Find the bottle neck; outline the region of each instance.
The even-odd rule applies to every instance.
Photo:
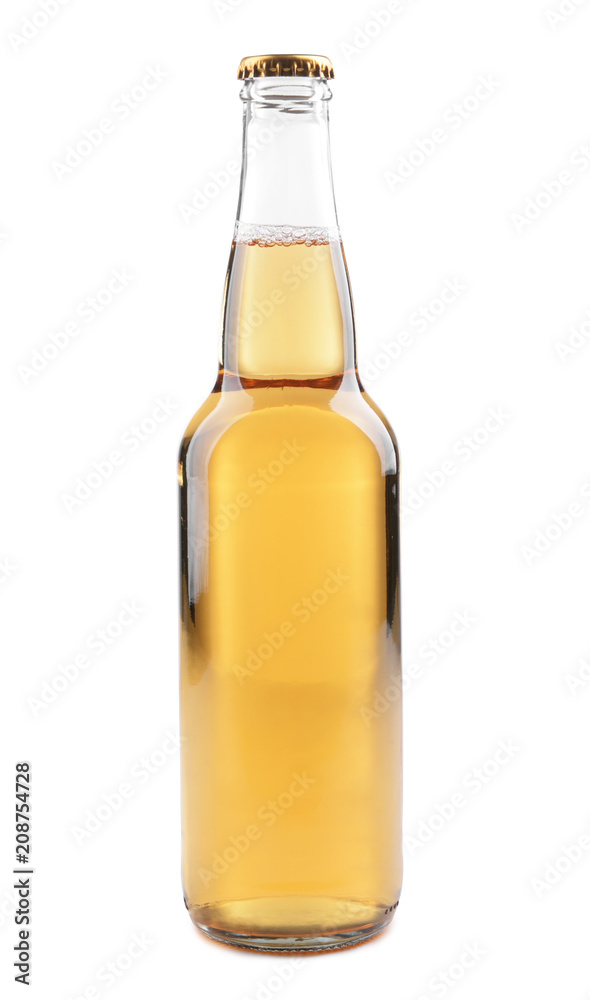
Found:
[[[328,82],[322,79],[263,78],[246,81],[240,96],[244,102],[242,176],[237,218],[239,224],[314,227],[333,229],[338,227],[333,187],[330,150],[328,106],[331,94]]]
[[[324,79],[264,78],[246,81],[241,94],[244,104],[243,162],[236,229],[228,273],[224,306],[223,367],[224,373],[256,381],[327,379],[355,369],[354,322],[347,270],[339,234],[332,180],[328,117],[329,85]]]

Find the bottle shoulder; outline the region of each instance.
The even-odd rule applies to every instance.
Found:
[[[182,464],[185,460],[191,444],[199,435],[200,429],[207,421],[210,416],[215,410],[221,394],[212,392],[204,401],[194,414],[187,426],[182,437],[179,450],[179,463]]]
[[[180,462],[193,468],[223,454],[227,461],[246,450],[263,455],[266,449],[270,455],[287,441],[300,443],[301,447],[338,455],[343,464],[353,464],[376,457],[383,474],[396,474],[399,469],[399,456],[396,437],[387,419],[373,400],[362,391],[336,391],[316,388],[287,386],[283,388],[267,388],[212,393],[194,415],[187,428],[180,448]]]
[[[399,449],[397,437],[388,419],[376,402],[363,390],[361,395],[365,403],[373,413],[377,419],[380,428],[386,439],[390,442],[396,457],[397,464],[399,467]]]

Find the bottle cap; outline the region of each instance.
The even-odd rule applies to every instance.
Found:
[[[331,62],[327,57],[296,54],[272,54],[268,55],[250,56],[242,59],[238,71],[238,79],[242,80],[263,77],[312,77],[326,79],[334,79],[334,70]]]

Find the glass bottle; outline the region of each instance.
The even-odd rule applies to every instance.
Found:
[[[398,451],[391,427],[361,386],[356,368],[353,306],[334,202],[328,129],[331,65],[325,58],[277,55],[244,59],[239,69],[244,107],[243,161],[238,212],[224,294],[222,352],[216,387],[187,427],[179,457],[181,508],[181,692],[183,881],[186,905],[195,924],[213,939],[249,948],[304,951],[342,947],[372,937],[388,924],[398,903],[401,881],[401,705],[399,592]]]

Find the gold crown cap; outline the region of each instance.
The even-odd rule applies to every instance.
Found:
[[[312,77],[326,79],[334,79],[333,65],[329,59],[323,56],[319,56],[295,54],[271,54],[269,55],[250,56],[242,59],[238,71],[238,79],[242,80],[263,77]]]

